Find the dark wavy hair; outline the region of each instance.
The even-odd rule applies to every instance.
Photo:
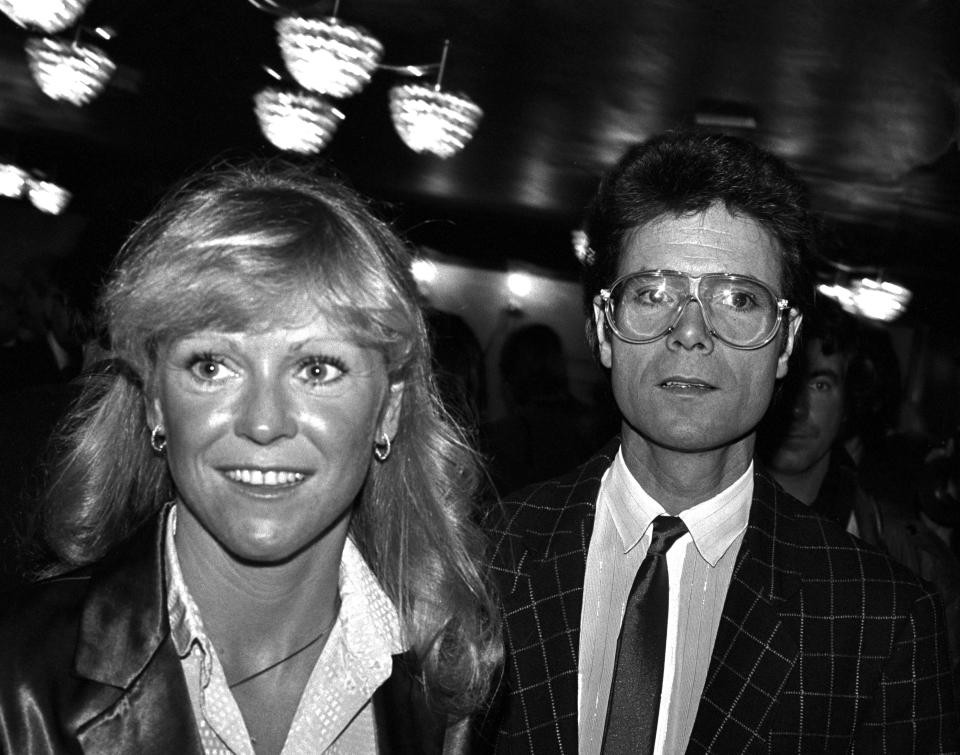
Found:
[[[97,562],[176,495],[165,461],[151,452],[144,406],[156,379],[158,355],[174,340],[202,329],[245,331],[270,329],[305,301],[312,302],[362,344],[382,351],[391,380],[405,383],[398,431],[388,463],[371,464],[351,521],[350,534],[400,614],[405,637],[418,656],[428,693],[445,709],[460,714],[480,704],[502,652],[497,611],[481,569],[485,540],[472,522],[479,480],[477,456],[442,406],[433,377],[428,333],[409,271],[409,251],[388,226],[376,218],[362,199],[339,181],[275,160],[224,166],[200,175],[171,194],[132,234],[116,260],[98,303],[100,322],[109,342],[109,359],[87,377],[81,398],[61,429],[57,465],[41,519],[46,541],[65,566]]]
[[[753,218],[777,240],[782,257],[781,276],[782,295],[801,313],[810,306],[812,293],[806,264],[815,244],[815,224],[810,212],[806,186],[782,160],[747,141],[727,135],[694,131],[669,131],[631,147],[603,177],[586,215],[585,228],[589,243],[589,253],[582,272],[585,309],[590,322],[587,334],[596,350],[593,298],[616,279],[626,244],[639,229],[663,217],[679,217],[703,212],[718,203],[732,214]]]

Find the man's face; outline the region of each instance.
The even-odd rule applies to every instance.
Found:
[[[821,339],[811,339],[805,346],[802,379],[788,416],[790,423],[769,462],[771,469],[786,475],[797,475],[807,472],[828,455],[839,433],[844,413],[844,395],[845,359],[839,351],[826,356],[823,352]]]
[[[601,363],[610,369],[613,394],[624,420],[622,438],[626,454],[638,455],[647,446],[687,453],[703,452],[741,444],[746,458],[752,457],[754,432],[769,403],[776,379],[786,374],[788,357],[799,320],[793,311],[771,343],[754,350],[735,349],[709,334],[697,302],[687,304],[675,329],[662,338],[646,344],[630,344],[620,340],[605,327],[597,298],[595,309]],[[776,240],[752,219],[732,215],[717,204],[704,212],[693,216],[665,217],[643,227],[627,242],[617,275],[649,269],[672,269],[695,276],[718,272],[750,275],[763,281],[781,298],[781,254]]]

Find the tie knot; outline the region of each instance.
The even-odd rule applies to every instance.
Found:
[[[654,519],[651,543],[647,551],[647,555],[661,555],[669,549],[675,540],[687,532],[687,527],[679,517],[660,515]]]

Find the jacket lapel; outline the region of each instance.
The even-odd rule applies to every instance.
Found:
[[[774,703],[787,680],[799,655],[798,641],[782,618],[783,611],[800,588],[800,575],[790,568],[796,562],[790,517],[780,511],[776,504],[777,492],[772,483],[761,471],[754,474],[754,491],[748,525],[724,604],[712,659],[699,709],[687,752],[757,750],[763,743],[762,734]]]
[[[594,521],[595,507],[602,475],[610,464],[619,446],[618,438],[573,473],[528,490],[526,499],[510,529],[523,535],[510,587],[502,597],[507,618],[506,626],[514,667],[510,684],[516,689],[522,689],[524,729],[523,746],[533,752],[553,752],[576,753],[578,744],[577,723],[579,632],[587,551]],[[527,680],[546,680],[545,684],[528,685]]]
[[[86,752],[113,752],[121,742],[125,751],[144,753],[203,753],[179,659],[173,648],[165,607],[166,601],[163,560],[163,516],[156,516],[153,525],[142,528],[119,554],[94,573],[81,622],[76,661],[76,674],[92,681],[88,688],[89,694],[75,716],[81,744]]]

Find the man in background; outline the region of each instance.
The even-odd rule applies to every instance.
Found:
[[[875,504],[859,485],[856,465],[844,445],[845,440],[860,433],[857,423],[856,396],[863,390],[856,385],[858,371],[860,325],[829,300],[818,300],[815,308],[805,314],[801,348],[795,369],[786,379],[779,399],[765,421],[760,436],[760,454],[774,479],[789,493],[818,512],[835,521],[852,533],[875,545],[880,542],[879,517]],[[867,439],[867,446],[875,446],[874,439]]]

